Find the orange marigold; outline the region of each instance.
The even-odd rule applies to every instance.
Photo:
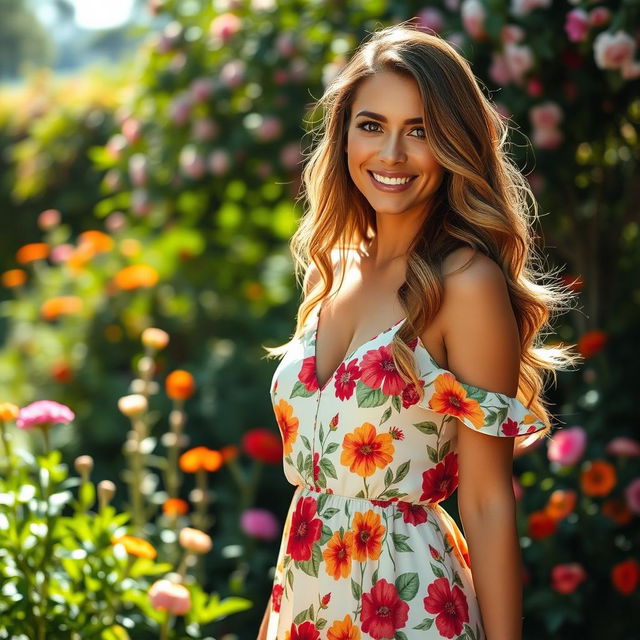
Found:
[[[149,559],[155,559],[157,555],[157,551],[150,543],[143,539],[128,535],[123,535],[112,540],[112,544],[122,544],[129,555]]]
[[[189,505],[185,500],[177,498],[169,498],[164,502],[163,507],[163,513],[168,516],[186,515],[189,510]]]
[[[7,288],[13,288],[21,286],[26,282],[27,276],[26,272],[22,269],[12,269],[7,271],[2,274],[2,284]]]
[[[166,391],[168,397],[174,400],[185,400],[191,397],[195,391],[195,382],[193,377],[189,372],[182,370],[175,370],[167,376],[165,383]]]
[[[88,230],[81,233],[78,237],[78,242],[80,246],[86,247],[94,254],[110,251],[113,247],[114,243],[113,239],[106,233],[96,230]]]
[[[637,560],[633,558],[628,559],[613,566],[611,573],[611,579],[614,586],[618,591],[624,595],[629,595],[635,591],[640,577],[640,566]]]
[[[587,468],[581,473],[580,480],[582,490],[584,494],[593,497],[602,497],[608,495],[616,485],[617,481],[617,474],[614,466],[608,462],[601,460],[595,460],[588,463]]]
[[[202,470],[213,472],[218,470],[223,465],[223,456],[219,451],[210,449],[203,446],[199,446],[191,449],[182,454],[179,459],[179,465],[182,471],[186,473],[195,473]]]
[[[48,321],[54,321],[59,315],[77,313],[81,311],[83,307],[83,300],[77,296],[60,296],[46,300],[41,307],[41,314],[44,319]]]
[[[159,275],[157,270],[149,265],[143,264],[136,264],[124,268],[117,272],[114,277],[114,282],[117,287],[123,290],[132,290],[143,287],[152,287],[159,281]]]
[[[558,489],[553,491],[549,497],[545,510],[548,516],[557,521],[561,520],[569,515],[574,510],[577,499],[577,492],[571,489]]]
[[[21,247],[16,254],[16,259],[19,264],[27,264],[39,260],[46,259],[49,254],[49,245],[46,243],[31,243]]]
[[[236,445],[226,445],[219,450],[223,457],[224,462],[236,459],[239,454],[239,447]]]

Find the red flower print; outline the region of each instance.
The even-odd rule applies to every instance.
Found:
[[[421,524],[427,521],[427,515],[426,508],[421,505],[403,501],[399,501],[397,507],[399,511],[403,513],[403,518],[404,522],[413,525]]]
[[[290,640],[320,640],[319,632],[311,621],[306,621],[297,626],[292,623],[290,633]]]
[[[469,621],[468,605],[464,592],[456,585],[451,589],[447,578],[442,577],[437,579],[427,587],[427,596],[423,599],[425,609],[428,613],[436,614],[436,626],[443,637],[451,638],[460,634],[463,629],[463,623]]]
[[[460,384],[452,373],[447,372],[437,376],[434,382],[435,390],[428,404],[430,408],[437,412],[454,416],[460,419],[467,418],[477,430],[483,428],[485,415],[478,401],[467,397],[467,392],[464,387]]]
[[[405,626],[408,616],[409,605],[401,600],[395,586],[384,579],[379,579],[369,592],[362,595],[361,626],[362,630],[377,640],[384,638],[393,638],[398,630]]]
[[[518,422],[515,421],[507,417],[507,420],[503,423],[501,427],[502,433],[506,436],[518,436]]]
[[[315,485],[318,481],[319,474],[320,470],[319,463],[319,454],[320,453],[316,452],[313,455],[313,480]]]
[[[342,400],[347,400],[351,398],[356,385],[356,381],[360,378],[361,372],[357,364],[357,359],[353,359],[347,364],[341,363],[336,373],[334,385],[336,390],[336,397]]]
[[[387,345],[382,347],[366,352],[361,361],[361,380],[364,384],[373,389],[381,389],[385,395],[397,395],[401,394],[406,384],[397,371],[393,360],[391,348]]]
[[[402,392],[402,402],[403,408],[408,408],[416,404],[419,400],[419,396],[414,383],[408,383],[404,388]],[[420,379],[420,385],[424,387],[424,381]]]
[[[291,529],[287,545],[286,553],[290,554],[293,559],[297,561],[305,561],[310,559],[313,544],[321,537],[322,529],[322,522],[319,518],[315,518],[317,511],[317,505],[316,500],[312,497],[305,497],[298,500],[292,519]]]
[[[274,612],[280,612],[282,594],[284,589],[282,585],[278,584],[274,584],[271,595],[272,599],[272,606]]]
[[[439,561],[443,559],[443,557],[440,552],[431,545],[429,545],[430,554],[435,560]]]
[[[423,473],[422,487],[423,492],[419,499],[422,501],[426,500],[432,503],[437,503],[447,498],[454,492],[458,485],[458,471],[457,454],[451,451],[436,467],[428,470]]]
[[[394,440],[403,440],[404,438],[404,434],[402,430],[396,427],[392,427],[388,430]]]
[[[373,505],[381,507],[386,507],[393,503],[393,502],[398,501],[398,497],[392,497],[392,498],[385,500],[380,500],[372,499],[371,502]]]
[[[304,386],[306,390],[312,393],[319,389],[315,371],[315,356],[310,356],[303,359],[301,368],[298,377]]]
[[[329,429],[332,430],[338,429],[337,428],[339,420],[339,413],[338,413],[330,420],[329,425]]]
[[[326,608],[328,605],[330,601],[331,597],[331,591],[323,596],[321,603],[322,608]]]

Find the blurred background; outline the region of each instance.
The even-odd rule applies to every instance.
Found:
[[[554,319],[547,343],[576,343],[585,360],[578,372],[560,372],[546,392],[557,430],[552,438],[514,461],[514,480],[523,558],[525,640],[636,639],[640,622],[638,543],[640,484],[635,374],[640,352],[640,171],[640,4],[636,2],[521,0],[437,0],[430,2],[371,0],[0,0],[0,401],[21,407],[44,398],[71,407],[76,419],[50,429],[50,459],[5,455],[2,496],[26,495],[18,518],[12,498],[0,499],[0,515],[14,537],[0,541],[6,552],[0,587],[0,638],[36,638],[29,630],[49,623],[50,638],[158,638],[158,629],[168,637],[254,639],[268,599],[285,516],[293,490],[283,477],[280,435],[267,392],[277,361],[265,359],[263,345],[279,345],[292,335],[299,298],[287,245],[302,210],[298,200],[302,156],[311,141],[308,132],[320,116],[313,104],[362,39],[373,30],[408,18],[448,39],[469,60],[484,89],[512,125],[511,154],[531,184],[540,208],[534,232],[548,263],[580,297],[575,310]],[[60,537],[60,564],[50,552],[33,563],[51,562],[50,602],[28,599],[30,550],[44,517],[95,523],[99,510],[88,495],[73,507],[74,490],[106,479],[115,483],[114,512],[134,514],[136,499],[148,506],[135,531],[159,552],[125,575],[118,594],[107,570],[93,590],[114,589],[108,624],[82,635],[100,606],[71,596],[87,588],[71,542]],[[191,566],[191,618],[178,615],[168,625],[145,598],[149,584],[177,561],[176,530],[185,525],[205,529],[214,547]],[[42,515],[20,487],[41,487],[36,465],[60,474],[60,512]],[[38,432],[17,428],[0,414],[6,446],[38,456],[45,450]],[[85,553],[125,572],[108,539],[98,535]],[[144,428],[118,401],[131,394],[145,397]],[[140,341],[146,328],[161,328],[169,337],[166,346]],[[87,480],[74,460],[82,453],[93,457],[91,480]],[[145,431],[139,450],[130,444],[137,428]],[[454,499],[443,505],[460,524]],[[36,529],[20,534],[28,513]]]

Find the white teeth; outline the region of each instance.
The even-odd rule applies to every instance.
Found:
[[[403,178],[388,178],[375,173],[371,172],[375,179],[380,182],[384,184],[393,185],[397,185],[404,184],[410,181],[413,177]]]

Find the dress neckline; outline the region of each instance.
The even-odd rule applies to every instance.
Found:
[[[317,385],[321,393],[335,376],[340,368],[340,366],[366,346],[382,335],[390,331],[407,319],[406,316],[397,321],[393,324],[385,329],[379,332],[358,346],[353,349],[342,358],[325,383],[321,385],[318,377],[317,368],[317,354],[318,332],[320,314],[323,304],[321,300],[314,311],[315,315],[313,325],[313,353],[314,359],[313,374]]]

